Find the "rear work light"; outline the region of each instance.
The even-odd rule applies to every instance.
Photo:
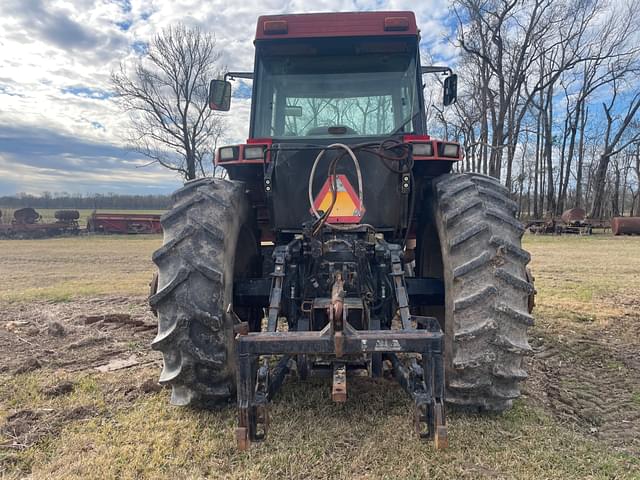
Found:
[[[264,21],[263,28],[264,34],[274,35],[279,34],[288,34],[288,24],[286,20],[268,20]]]
[[[411,146],[412,151],[412,155],[415,160],[422,160],[434,157],[434,143],[428,135],[416,135],[412,134],[403,136],[403,142]]]
[[[263,159],[264,157],[264,146],[244,146],[244,152],[243,157],[248,160]]]
[[[238,159],[239,152],[239,148],[236,146],[229,147],[223,147],[219,149],[219,159],[221,162],[234,160]]]
[[[440,143],[440,155],[444,157],[455,158],[459,158],[459,148],[460,148],[458,144],[450,143]]]
[[[404,31],[408,30],[409,26],[409,21],[407,17],[385,17],[384,22],[384,31]]]
[[[433,146],[431,142],[427,143],[413,143],[412,145],[413,151],[413,155],[421,157],[424,156],[429,156],[427,157],[433,156]]]

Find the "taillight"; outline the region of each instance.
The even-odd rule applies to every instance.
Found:
[[[403,142],[411,145],[412,151],[412,156],[414,160],[440,160],[444,159],[461,160],[461,149],[458,143],[450,143],[433,140],[427,135],[404,135]]]
[[[247,163],[252,164],[265,162],[265,156],[267,162],[269,161],[268,148],[271,144],[271,139],[264,140],[249,139],[246,144],[222,147],[217,150],[215,161],[216,164],[240,164]]]

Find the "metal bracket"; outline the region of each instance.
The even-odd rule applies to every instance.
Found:
[[[346,366],[344,362],[333,362],[333,375],[332,396],[332,400],[337,403],[342,403],[346,402],[347,398],[347,385]]]
[[[343,355],[383,354],[392,363],[395,376],[404,389],[413,398],[416,428],[421,438],[434,440],[439,449],[447,446],[447,434],[444,410],[444,365],[443,361],[444,335],[434,319],[415,317],[416,322],[425,325],[426,329],[390,330],[356,330],[345,320],[340,348]],[[239,430],[238,443],[239,448],[247,448],[250,442],[263,439],[268,425],[268,416],[266,406],[283,382],[293,358],[308,353],[337,356],[334,333],[328,326],[322,331],[299,331],[252,333],[236,336],[236,347],[239,363],[238,404]],[[346,402],[346,365],[344,360],[334,361],[332,399],[337,402]],[[275,367],[268,373],[261,370],[269,367],[267,362],[260,368],[257,375],[253,373],[252,366],[261,355],[280,355],[284,355]],[[421,360],[412,359],[408,367],[403,364],[396,354],[401,352],[421,354]]]
[[[269,304],[268,325],[267,330],[270,332],[275,332],[277,328],[277,322],[281,304],[283,283],[285,275],[285,260],[287,251],[286,247],[277,247],[274,251],[274,271],[271,275],[272,279],[272,284],[270,294]]]
[[[411,189],[411,175],[408,173],[403,173],[402,175],[401,173],[400,186],[400,193],[404,195],[410,194],[409,193]]]
[[[264,173],[264,181],[263,179],[264,186],[264,190],[268,197],[272,195],[273,189],[273,181],[272,179],[275,166],[275,161],[273,161],[268,163],[266,169]]]
[[[411,321],[411,314],[409,308],[407,289],[404,280],[404,270],[402,267],[402,262],[398,251],[392,250],[391,253],[391,260],[392,266],[390,275],[391,275],[393,279],[396,297],[403,328],[407,330],[412,328]]]

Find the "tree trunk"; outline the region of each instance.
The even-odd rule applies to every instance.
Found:
[[[558,192],[556,210],[556,214],[559,215],[562,210],[562,201],[561,197],[564,173],[566,149],[567,140],[569,135],[567,133],[570,120],[569,119],[569,115],[568,111],[564,123],[563,138],[560,159],[559,171]]]
[[[594,194],[590,217],[600,219],[603,217],[603,210],[605,195],[605,188],[606,176],[610,159],[610,148],[606,147],[605,152],[601,155],[598,163],[593,181]]]
[[[584,152],[584,138],[586,125],[586,121],[588,116],[588,108],[584,108],[581,113],[580,126],[580,135],[578,151],[578,160],[576,178],[576,198],[574,204],[574,208],[580,208],[582,204],[582,180],[583,174]]]
[[[553,88],[550,84],[547,96],[547,107],[543,115],[543,120],[545,131],[545,147],[544,156],[546,161],[547,171],[546,213],[554,216],[555,210],[554,183],[553,174],[553,161],[552,157],[553,137],[552,127],[553,119]]]
[[[614,184],[612,194],[612,203],[611,201],[612,209],[612,216],[620,216],[619,201],[620,179],[620,168],[616,163],[615,167],[614,178]]]
[[[575,151],[575,144],[578,122],[580,118],[582,107],[582,102],[580,99],[576,105],[575,118],[570,122],[571,128],[569,143],[569,149],[566,164],[566,173],[559,195],[559,210],[562,211],[567,203],[567,194],[569,179],[571,172],[571,167],[573,158]]]
[[[535,168],[534,166],[534,185],[533,200],[534,204],[533,212],[534,218],[539,219],[540,217],[540,212],[538,208],[538,200],[539,192],[538,188],[539,184],[539,169],[541,153],[541,144],[542,140],[541,135],[541,112],[539,112],[537,118],[536,141]]]

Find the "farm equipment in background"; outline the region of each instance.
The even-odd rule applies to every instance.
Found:
[[[613,217],[611,223],[611,228],[613,235],[640,235],[640,217]]]
[[[41,218],[40,214],[36,210],[28,207],[19,209],[14,212],[14,217],[11,224],[18,225],[32,225],[37,223]]]
[[[587,218],[587,214],[585,210],[581,208],[573,208],[567,210],[558,218],[550,216],[542,220],[531,220],[527,222],[526,228],[530,233],[537,234],[555,234],[557,235],[566,234],[591,235],[596,228],[605,231],[611,228],[611,222],[604,220],[599,220]]]
[[[558,222],[557,218],[549,217],[545,219],[533,220],[529,220],[526,224],[526,228],[530,233],[539,235],[542,234],[561,234],[560,229],[557,224]]]
[[[12,221],[8,224],[0,224],[0,238],[13,239],[31,239],[44,238],[65,235],[77,235],[80,231],[78,223],[79,213],[77,210],[60,210],[55,212],[56,221],[44,223],[39,213],[33,208],[28,207],[19,209],[14,212]]]
[[[258,18],[254,72],[228,72],[223,80],[211,81],[209,104],[214,110],[229,111],[232,93],[229,78],[253,80],[250,138],[243,144],[217,148],[215,165],[226,170],[229,179],[207,178],[190,181],[173,194],[174,208],[163,216],[164,245],[152,255],[159,273],[149,301],[158,314],[158,333],[152,346],[163,353],[164,363],[159,382],[172,386],[171,403],[179,405],[200,405],[237,399],[238,410],[237,444],[242,449],[265,438],[269,425],[268,405],[289,374],[302,378],[325,371],[332,379],[332,400],[347,401],[349,375],[355,370],[373,377],[394,376],[413,401],[415,430],[420,438],[432,439],[440,449],[447,445],[445,402],[476,410],[503,411],[520,395],[519,382],[527,377],[522,358],[531,351],[527,338],[534,287],[525,267],[531,256],[520,247],[524,228],[516,218],[517,205],[498,181],[482,175],[450,173],[462,156],[458,143],[433,139],[426,132],[423,73],[444,73],[444,105],[455,102],[457,78],[448,67],[420,66],[419,32],[412,12],[347,13],[265,16]]]
[[[134,214],[126,213],[103,213],[93,212],[87,221],[87,231],[91,233],[120,234],[155,234],[162,233],[162,227],[160,223],[160,214],[146,214],[138,213]]]
[[[591,235],[593,226],[591,222],[587,219],[587,214],[585,210],[581,208],[572,208],[563,212],[561,216],[562,224],[560,228],[560,233],[587,235]]]

